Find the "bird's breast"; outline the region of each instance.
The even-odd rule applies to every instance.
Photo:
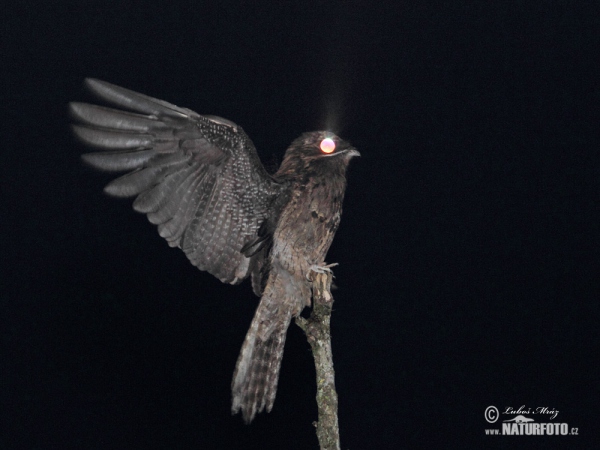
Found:
[[[321,180],[293,186],[289,201],[283,209],[274,234],[272,258],[292,273],[305,277],[312,265],[323,262],[339,225],[341,216],[341,208],[345,184],[329,180]]]

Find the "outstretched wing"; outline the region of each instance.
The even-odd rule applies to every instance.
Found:
[[[150,222],[157,225],[159,233],[172,246],[179,246],[195,266],[212,274],[224,282],[235,284],[249,276],[251,255],[245,256],[242,251],[265,237],[258,236],[261,225],[269,215],[270,206],[282,188],[266,172],[259,159],[253,144],[241,128],[222,118],[200,115],[192,111],[96,79],[86,79],[86,85],[96,95],[109,104],[132,111],[128,112],[84,103],[70,103],[70,112],[79,123],[73,126],[74,132],[84,143],[106,151],[83,155],[83,159],[92,166],[106,171],[131,171],[105,186],[105,192],[116,197],[137,197],[133,205],[135,210],[146,214]]]

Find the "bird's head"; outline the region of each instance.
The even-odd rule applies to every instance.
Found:
[[[285,153],[284,159],[276,175],[287,177],[295,177],[299,175],[308,175],[316,171],[325,174],[335,175],[337,174],[344,175],[350,159],[361,154],[351,145],[331,132],[325,131],[317,131],[304,133],[292,143]]]

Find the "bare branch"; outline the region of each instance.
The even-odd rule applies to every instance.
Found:
[[[338,402],[334,379],[334,371],[331,344],[330,319],[334,300],[330,290],[333,274],[329,271],[322,273],[311,272],[313,305],[312,313],[308,319],[300,317],[296,318],[296,322],[304,331],[311,346],[315,362],[317,386],[318,422],[315,422],[321,450],[340,450],[339,428],[337,412]]]

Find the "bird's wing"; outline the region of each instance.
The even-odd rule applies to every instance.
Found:
[[[250,270],[251,255],[245,256],[241,251],[259,238],[259,229],[269,214],[270,205],[282,188],[267,173],[261,163],[253,144],[241,128],[226,119],[200,115],[192,111],[96,79],[86,79],[86,85],[98,97],[112,106],[126,109],[130,112],[82,103],[70,103],[71,114],[79,124],[73,126],[75,135],[86,144],[106,151],[83,155],[84,161],[96,168],[108,171],[129,171],[105,186],[105,192],[116,197],[137,197],[133,205],[135,210],[146,214],[151,223],[158,225],[159,234],[173,246],[179,246],[195,266],[212,274],[224,282],[235,284],[247,277]]]

